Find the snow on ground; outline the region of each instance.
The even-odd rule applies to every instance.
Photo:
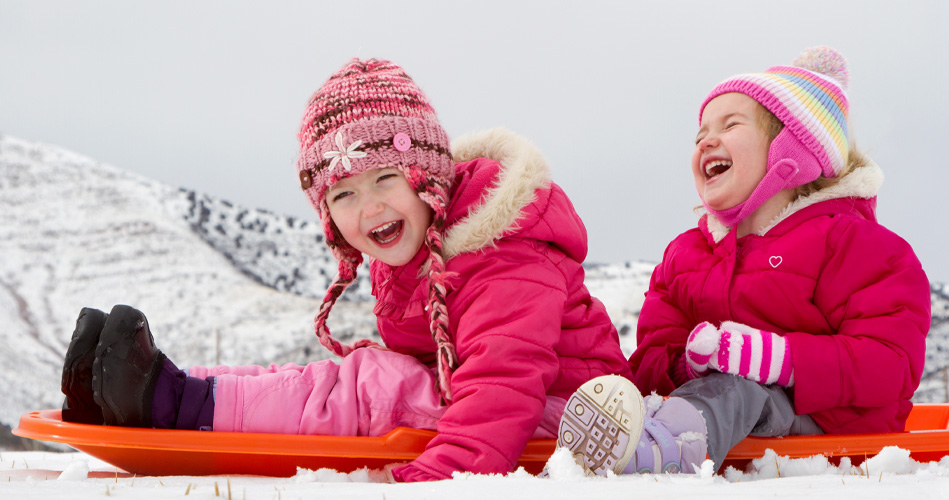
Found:
[[[0,499],[41,498],[47,500],[109,498],[138,499],[171,498],[206,499],[287,499],[310,498],[357,499],[459,499],[508,498],[529,499],[574,498],[594,499],[635,498],[657,499],[690,497],[744,499],[775,498],[858,498],[865,500],[896,498],[949,498],[949,456],[938,462],[918,463],[909,458],[908,451],[888,447],[863,468],[845,462],[838,466],[830,465],[824,457],[791,460],[771,454],[755,461],[756,470],[746,473],[731,470],[722,475],[714,475],[708,461],[696,475],[641,475],[587,478],[562,449],[548,462],[549,478],[539,478],[521,471],[505,476],[456,475],[452,480],[412,484],[385,484],[378,481],[385,476],[382,472],[361,470],[346,475],[325,469],[317,471],[301,470],[293,477],[210,476],[136,477],[120,471],[106,463],[82,453],[0,452]]]

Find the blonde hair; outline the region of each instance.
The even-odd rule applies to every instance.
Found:
[[[809,183],[796,187],[794,194],[795,199],[805,197],[838,184],[842,178],[848,175],[857,169],[866,166],[869,162],[867,157],[852,144],[849,153],[845,169],[836,176],[831,178],[821,176]],[[757,107],[756,124],[763,133],[768,137],[769,145],[783,129],[784,125],[775,115],[759,103]]]

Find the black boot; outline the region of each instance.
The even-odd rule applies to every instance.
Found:
[[[94,401],[101,407],[104,420],[107,425],[139,427],[151,427],[152,400],[159,375],[166,357],[156,346],[143,313],[129,306],[117,305],[111,311],[100,336],[93,366]]]
[[[61,389],[65,397],[62,410],[62,421],[101,425],[104,421],[101,410],[94,400],[92,381],[92,372],[99,336],[108,317],[103,311],[90,308],[83,308],[78,316],[73,334],[65,356],[61,384]]]

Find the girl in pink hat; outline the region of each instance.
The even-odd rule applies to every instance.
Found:
[[[335,73],[310,99],[299,131],[300,155],[296,166],[299,184],[319,215],[328,245],[340,264],[314,322],[319,341],[343,359],[305,365],[178,368],[155,347],[144,314],[128,306],[116,306],[110,314],[83,309],[63,369],[64,419],[116,425],[298,434],[379,436],[401,425],[439,432],[418,459],[390,471],[396,481],[418,481],[450,478],[453,472],[502,473],[511,472],[530,438],[553,437],[567,397],[589,378],[607,374],[631,375],[604,305],[590,295],[583,283],[587,242],[584,226],[564,192],[551,181],[549,167],[535,147],[522,138],[500,128],[450,142],[425,95],[399,65],[379,60],[353,60]],[[378,330],[385,347],[364,339],[350,346],[333,339],[327,326],[327,316],[368,255]]]
[[[599,378],[584,384],[568,403],[559,433],[559,442],[582,457],[587,468],[596,473],[687,470],[709,457],[719,468],[730,448],[747,436],[835,433],[876,433],[902,431],[923,369],[926,338],[930,325],[930,284],[910,245],[876,222],[875,205],[882,178],[881,168],[851,147],[846,90],[849,78],[843,57],[827,47],[806,50],[791,66],[772,67],[765,72],[733,76],[715,87],[701,106],[691,165],[696,187],[706,211],[697,226],[674,239],[653,274],[638,323],[637,348],[629,360],[635,385],[620,377]],[[592,412],[619,427],[625,439],[602,442],[585,423]],[[639,394],[656,394],[643,401]]]

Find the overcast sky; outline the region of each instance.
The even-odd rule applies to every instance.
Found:
[[[945,160],[949,141],[947,75],[949,1],[897,1],[648,1],[383,1],[71,2],[0,0],[0,133],[61,146],[175,186],[185,186],[245,205],[312,219],[317,218],[299,188],[293,165],[297,152],[295,134],[308,96],[352,56],[388,58],[402,65],[427,93],[451,136],[502,125],[531,139],[545,154],[559,183],[572,198],[589,231],[591,262],[659,261],[667,243],[695,224],[697,199],[689,167],[699,105],[713,85],[731,75],[790,63],[803,48],[816,45],[834,46],[849,59],[852,133],[887,175],[878,203],[878,220],[913,244],[932,280],[948,281],[946,203],[949,172]]]

